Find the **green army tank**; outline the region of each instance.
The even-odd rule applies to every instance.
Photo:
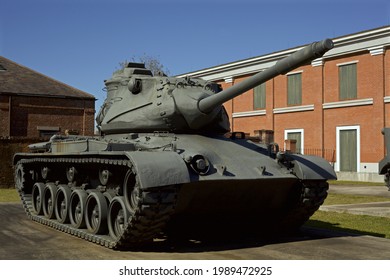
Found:
[[[14,157],[16,187],[27,214],[31,219],[42,224],[110,248],[133,248],[145,245],[158,238],[196,234],[206,236],[215,232],[222,234],[250,232],[257,234],[268,232],[286,232],[299,228],[320,207],[327,195],[328,185],[327,180],[336,178],[335,172],[329,163],[319,157],[279,152],[271,145],[253,142],[243,137],[243,133],[231,133],[231,138],[224,135],[230,131],[229,119],[222,104],[231,99],[266,81],[320,57],[334,46],[330,38],[309,45],[279,61],[273,66],[225,90],[218,84],[191,77],[181,78],[154,75],[142,64],[132,63],[105,81],[107,96],[97,117],[100,136],[73,136],[55,135],[47,142],[32,144],[28,153],[17,153]]]

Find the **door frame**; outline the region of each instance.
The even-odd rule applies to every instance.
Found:
[[[288,138],[288,133],[301,133],[301,147],[296,147],[300,149],[302,155],[303,153],[304,155],[304,129],[285,129],[284,132],[284,140],[287,140]],[[284,145],[284,149],[286,148]]]
[[[340,131],[347,130],[356,130],[356,136],[357,146],[356,150],[357,164],[356,168],[357,172],[360,172],[360,125],[355,125],[353,126],[340,126],[336,127],[336,154],[335,171],[340,171]]]

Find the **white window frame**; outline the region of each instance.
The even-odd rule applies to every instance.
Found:
[[[296,147],[299,148],[300,148],[301,154],[304,154],[304,129],[285,129],[284,134],[284,140],[287,140],[288,138],[288,133],[297,133],[297,132],[301,133],[301,147]],[[286,148],[285,143],[284,145],[284,151]]]
[[[352,126],[340,126],[336,127],[336,154],[335,171],[339,172],[340,170],[340,131],[347,130],[356,130],[357,144],[357,169],[356,167],[357,172],[360,172],[360,125],[356,125]]]

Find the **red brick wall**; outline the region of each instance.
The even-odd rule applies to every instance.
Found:
[[[62,134],[68,129],[71,130],[77,130],[80,135],[93,135],[94,131],[94,100],[59,99],[55,98],[35,97],[28,97],[12,96],[11,123],[11,136],[20,137],[39,137],[38,126],[59,127]]]
[[[229,117],[229,121],[231,126],[232,126],[232,119],[233,105],[233,101],[231,100],[224,103],[224,106]],[[220,83],[222,87],[222,89],[226,89],[232,86],[232,83],[226,83],[221,81]]]
[[[0,137],[4,137],[9,136],[9,106],[8,97],[6,96],[0,96]]]
[[[302,105],[314,105],[314,110],[301,112],[274,114],[272,109],[287,107],[287,75],[278,76],[266,83],[266,115],[235,118],[231,118],[232,130],[247,132],[254,136],[254,130],[266,129],[275,130],[275,141],[282,145],[284,141],[284,130],[289,129],[304,129],[304,148],[327,149],[336,149],[336,126],[360,126],[360,150],[361,162],[378,162],[384,155],[384,141],[380,130],[385,126],[390,126],[390,103],[384,103],[384,96],[390,96],[390,53],[387,49],[383,55],[372,55],[368,52],[330,59],[325,61],[323,66],[306,65],[293,71],[302,71]],[[338,64],[351,62],[357,60],[357,75],[358,87],[357,100],[362,99],[372,98],[374,104],[361,106],[323,109],[323,103],[339,102],[339,81],[338,74],[339,68]],[[253,91],[252,90],[224,104],[230,116],[234,113],[253,111]],[[247,77],[233,78],[234,85]],[[221,82],[224,88],[232,85]]]
[[[77,130],[82,135],[94,135],[94,100],[78,100],[36,97],[6,96],[1,95],[0,98],[0,166],[0,188],[14,187],[12,161],[13,155],[17,152],[27,151],[28,144],[45,141],[39,138],[39,130],[36,128],[42,126],[55,127],[59,127],[60,133],[64,133],[66,129]],[[10,126],[9,113],[9,101],[11,98],[11,131],[7,128]],[[8,136],[12,136],[11,140]]]
[[[4,139],[0,138],[0,167],[1,165],[0,172],[0,188],[14,188],[14,179],[13,158],[14,154],[18,152],[28,152],[28,145],[33,143],[45,141],[42,139],[37,139],[39,138],[33,139]]]
[[[325,93],[324,98],[325,102],[339,102],[338,65],[336,64],[357,61],[357,99],[373,98],[373,105],[340,108],[328,109],[324,110],[324,133],[326,136],[326,141],[325,146],[336,148],[336,127],[341,126],[360,125],[360,140],[361,162],[377,162],[383,157],[384,151],[384,140],[380,130],[385,126],[384,119],[384,102],[383,97],[385,96],[384,87],[384,55],[379,55],[373,56],[368,53],[362,54],[340,58],[332,61],[326,62],[325,71]]]

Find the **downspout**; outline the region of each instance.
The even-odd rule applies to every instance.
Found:
[[[11,117],[12,101],[12,97],[13,96],[9,95],[9,99],[8,101],[9,105],[8,116],[8,136],[11,136]]]

